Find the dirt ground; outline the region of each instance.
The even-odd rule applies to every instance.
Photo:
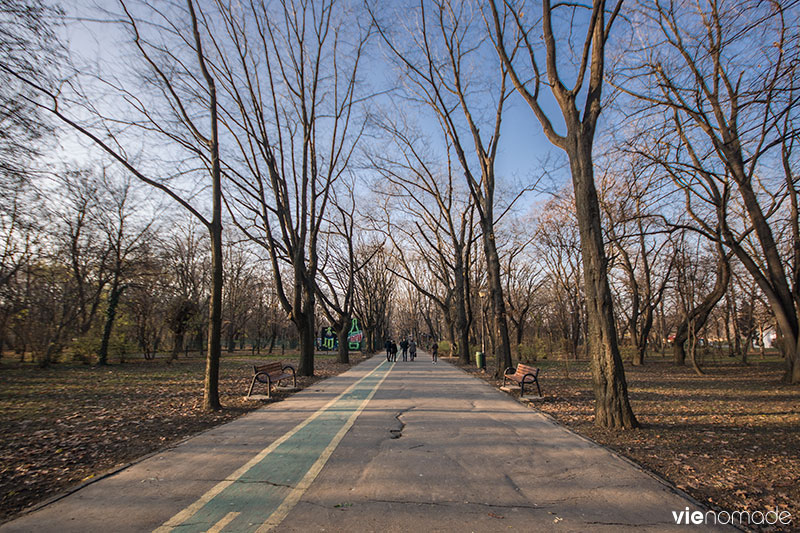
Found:
[[[59,364],[46,369],[4,360],[0,368],[0,520],[6,520],[28,507],[89,479],[115,469],[131,461],[264,405],[265,401],[244,399],[252,374],[252,364],[266,360],[246,355],[224,355],[220,370],[220,397],[225,410],[215,413],[201,411],[205,361],[198,357],[168,363],[164,360],[130,362],[104,367]],[[339,364],[330,356],[316,357],[314,378],[298,378],[298,387],[303,388],[321,379],[347,370],[351,366]],[[355,364],[364,358],[359,354],[351,354],[351,363]],[[296,365],[296,360],[285,358],[269,358]],[[276,392],[272,401],[278,401],[288,393]]]
[[[731,511],[788,510],[792,515],[794,530],[800,531],[800,387],[781,384],[783,362],[754,360],[750,365],[720,362],[706,367],[707,375],[699,377],[690,367],[676,367],[665,360],[657,360],[640,367],[626,366],[626,374],[632,407],[643,428],[629,431],[611,431],[593,426],[594,397],[587,362],[570,363],[569,378],[563,362],[540,361],[540,381],[544,398],[531,404],[576,432],[614,450],[663,477],[713,509]],[[500,382],[485,374],[478,375],[499,386]]]

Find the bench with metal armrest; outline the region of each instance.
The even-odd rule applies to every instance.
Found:
[[[254,373],[253,378],[251,382],[247,396],[250,397],[256,383],[262,383],[267,385],[267,397],[270,397],[272,386],[277,384],[282,381],[291,378],[293,381],[293,385],[296,389],[297,384],[295,370],[291,365],[282,365],[282,363],[276,361],[260,365],[253,365]]]
[[[539,369],[525,364],[519,363],[515,369],[512,367],[507,368],[504,372],[503,385],[505,386],[507,381],[512,381],[518,383],[520,387],[520,397],[524,396],[524,390],[525,384],[534,384],[535,382],[539,396],[541,396],[541,391],[538,380]]]

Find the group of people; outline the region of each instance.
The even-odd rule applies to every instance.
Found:
[[[402,356],[402,361],[413,361],[416,357],[417,346],[414,340],[403,339],[400,343],[399,346]],[[392,362],[397,362],[398,344],[391,339],[386,339],[385,345],[387,361]],[[433,342],[431,349],[432,360],[433,364],[436,364],[438,360],[438,344]]]
[[[402,355],[402,360],[405,361],[411,360],[412,362],[416,357],[416,344],[414,340],[403,339],[399,345]],[[385,345],[387,360],[391,362],[397,361],[398,345],[391,339],[387,339]]]

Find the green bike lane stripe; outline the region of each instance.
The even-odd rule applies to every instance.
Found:
[[[177,514],[155,531],[155,533],[209,531],[264,532],[278,525],[307,490],[339,443],[388,375],[392,365],[384,361],[342,393],[260,452],[226,479],[215,486],[193,504]]]

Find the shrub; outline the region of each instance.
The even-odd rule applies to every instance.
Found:
[[[549,355],[549,344],[546,338],[535,337],[528,343],[521,344],[517,346],[517,352],[519,361],[525,363],[534,362],[540,359],[547,359]]]

